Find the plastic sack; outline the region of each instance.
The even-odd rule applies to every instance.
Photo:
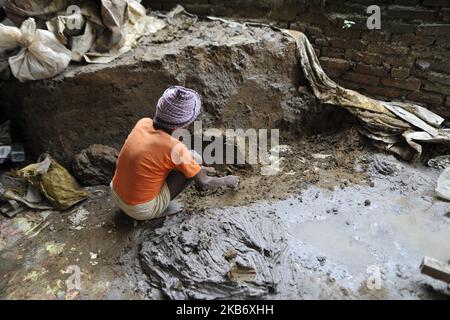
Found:
[[[62,210],[67,209],[79,202],[87,198],[87,193],[80,188],[73,176],[62,166],[48,155],[40,156],[39,162],[28,166],[16,172],[18,176],[26,179],[30,183],[39,189],[40,191],[55,208]]]
[[[22,48],[17,55],[10,57],[8,60],[11,71],[14,76],[21,81],[46,79],[54,76],[62,72],[68,65],[71,59],[71,52],[62,45],[57,39],[54,34],[48,31],[36,29],[36,25],[33,18],[29,18],[22,25],[20,29],[0,24],[0,50],[9,50],[21,46]]]

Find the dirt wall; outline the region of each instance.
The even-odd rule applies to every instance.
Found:
[[[448,118],[450,113],[450,0],[383,0],[379,1],[363,0],[257,0],[231,0],[227,1],[207,0],[152,0],[143,2],[152,8],[167,10],[179,2],[190,11],[202,15],[212,15],[264,19],[273,21],[284,27],[300,30],[305,32],[314,44],[322,64],[329,75],[340,84],[372,95],[392,99],[409,100],[427,105],[434,111]],[[381,7],[381,30],[368,30],[366,22],[369,16],[366,12],[368,5],[377,4]],[[345,19],[356,22],[350,29],[343,29]]]
[[[342,110],[334,106],[320,106],[307,86],[298,64],[297,48],[294,41],[269,28],[229,26],[220,22],[202,21],[193,26],[182,29],[169,27],[151,36],[144,38],[138,47],[108,65],[71,65],[64,73],[50,80],[21,83],[13,80],[0,83],[0,100],[3,108],[23,134],[32,158],[47,150],[57,159],[66,164],[71,162],[75,154],[93,144],[108,145],[119,149],[136,122],[143,117],[153,117],[157,101],[166,88],[172,85],[181,85],[193,88],[201,94],[203,103],[201,117],[204,127],[211,126],[218,128],[278,128],[281,121],[283,129],[292,128],[301,133],[335,127],[341,123],[336,113],[343,114]]]

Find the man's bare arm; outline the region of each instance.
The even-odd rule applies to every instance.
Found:
[[[231,188],[235,188],[238,186],[240,178],[237,176],[230,175],[225,177],[211,177],[206,174],[212,171],[208,168],[202,167],[202,169],[193,179],[197,186],[202,190],[209,190],[214,189],[225,186]]]

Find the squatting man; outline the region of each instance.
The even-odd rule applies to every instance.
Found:
[[[223,186],[233,188],[238,187],[239,177],[231,175],[224,177],[211,177],[207,175],[214,169],[200,166],[195,160],[188,148],[179,140],[174,138],[172,134],[175,130],[187,127],[197,119],[201,109],[201,100],[199,95],[196,91],[179,86],[173,86],[166,90],[158,102],[154,118],[144,118],[138,121],[126,140],[120,152],[117,162],[115,174],[111,182],[112,198],[122,211],[136,220],[149,220],[161,217],[169,206],[170,201],[177,197],[193,180],[201,190],[215,189]],[[172,154],[175,149],[177,154]]]

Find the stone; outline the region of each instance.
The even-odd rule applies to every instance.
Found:
[[[100,185],[107,185],[110,183],[115,172],[116,163],[119,153],[116,149],[105,145],[94,144],[88,148],[83,150],[77,155],[75,157],[73,163],[73,172],[78,181],[85,185],[91,186]]]

